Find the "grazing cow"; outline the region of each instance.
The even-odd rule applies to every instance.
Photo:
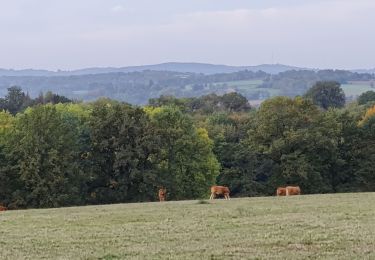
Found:
[[[223,195],[225,199],[230,199],[230,195],[229,197],[230,192],[229,188],[224,186],[212,186],[211,189],[211,193],[210,200],[214,199],[215,197],[215,195]]]
[[[282,187],[278,187],[276,193],[277,196],[285,196],[286,194],[286,188]]]
[[[160,188],[158,194],[160,202],[165,201],[166,197],[166,188]]]
[[[286,189],[286,196],[293,195],[299,195],[301,194],[301,190],[299,186],[288,186],[284,189]]]
[[[7,209],[7,208],[1,205],[0,206],[0,211],[6,211]]]

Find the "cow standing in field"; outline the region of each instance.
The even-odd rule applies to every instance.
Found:
[[[279,196],[286,196],[286,188],[282,187],[278,187],[276,191],[276,195]]]
[[[284,189],[286,189],[286,196],[293,195],[299,195],[301,194],[301,190],[299,186],[288,186]]]
[[[210,200],[214,199],[216,195],[223,195],[225,199],[230,199],[230,195],[229,197],[230,192],[229,188],[224,186],[212,186],[211,189],[211,193]]]
[[[158,192],[159,201],[161,202],[165,201],[166,197],[166,188],[160,188]]]
[[[0,206],[0,211],[6,211],[7,209],[7,208],[1,205]]]

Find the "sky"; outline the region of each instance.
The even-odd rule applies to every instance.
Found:
[[[232,65],[252,65],[278,63],[303,67],[348,69],[375,68],[375,0],[200,0],[35,0],[0,0],[0,68],[67,70],[91,67],[118,67],[169,62],[197,62]]]

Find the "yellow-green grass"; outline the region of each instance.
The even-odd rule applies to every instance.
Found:
[[[125,204],[49,209],[8,211],[0,214],[0,259],[222,259],[375,259],[375,193],[359,193],[353,194],[318,195],[306,195],[290,197],[268,197],[233,199],[229,201],[217,200],[207,203],[207,201],[183,201],[177,202]]]

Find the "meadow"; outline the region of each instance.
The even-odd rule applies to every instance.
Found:
[[[280,95],[281,93],[282,92],[278,89],[268,88],[262,88],[261,85],[263,82],[263,80],[240,80],[236,81],[233,81],[221,82],[213,84],[212,91],[224,90],[226,91],[231,90],[240,93],[245,96],[249,99],[252,100],[257,99],[260,97],[263,99]]]
[[[51,209],[38,209],[7,211],[0,214],[0,259],[7,259],[287,259],[375,259],[375,193],[307,195],[289,197],[265,197],[207,201],[189,201],[122,204]]]
[[[375,89],[372,87],[371,87],[370,83],[366,84],[357,84],[353,83],[355,84],[345,84],[341,85],[341,87],[347,97],[354,96],[358,96],[365,92],[370,91],[374,91]]]

